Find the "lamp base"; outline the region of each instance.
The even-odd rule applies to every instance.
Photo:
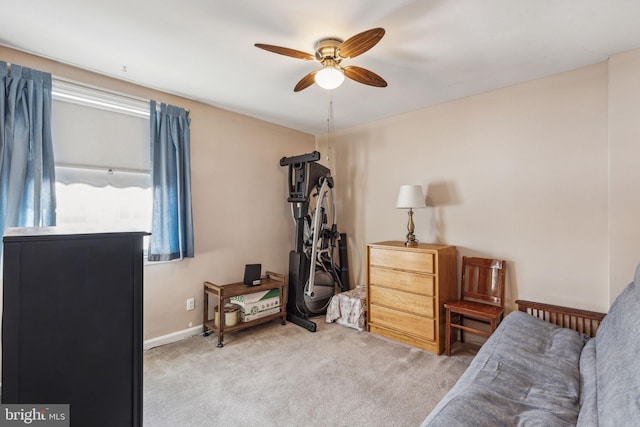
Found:
[[[415,238],[414,231],[413,212],[411,208],[410,207],[408,213],[409,219],[407,227],[408,233],[406,236],[407,240],[404,245],[408,247],[413,247],[418,246],[418,242]]]
[[[410,247],[416,247],[419,245],[419,241],[415,239],[415,235],[413,233],[409,233],[406,237],[407,237],[407,241],[405,241],[405,246]]]

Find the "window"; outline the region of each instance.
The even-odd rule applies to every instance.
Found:
[[[52,124],[53,143],[56,166],[57,225],[93,230],[137,230],[150,231],[152,205],[148,102],[101,90],[55,79],[53,83]]]
[[[99,187],[79,182],[66,184],[57,179],[56,184],[57,210],[57,225],[83,226],[103,230],[138,230],[149,231],[151,224],[151,208],[152,204],[150,188],[130,187],[117,188],[110,185]],[[55,171],[59,173],[59,168]]]

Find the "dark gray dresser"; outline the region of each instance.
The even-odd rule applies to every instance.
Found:
[[[2,330],[2,403],[43,404],[70,404],[70,426],[140,426],[142,422],[142,321],[143,237],[146,232],[80,233],[52,228],[11,228],[4,237],[4,264]]]

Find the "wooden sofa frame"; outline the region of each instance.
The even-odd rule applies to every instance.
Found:
[[[586,335],[590,337],[595,337],[598,328],[607,313],[602,313],[542,303],[523,300],[515,300],[519,310],[558,326],[570,329]]]

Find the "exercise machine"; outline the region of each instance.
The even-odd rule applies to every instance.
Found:
[[[333,190],[334,182],[329,169],[317,163],[320,158],[320,153],[315,151],[308,154],[280,159],[280,166],[288,166],[288,196],[287,201],[291,204],[292,214],[295,226],[295,238],[294,247],[289,256],[289,266],[287,312],[288,320],[314,333],[317,325],[307,318],[310,316],[324,314],[337,286],[342,291],[349,289],[347,264],[346,235],[337,231],[337,216]],[[335,246],[339,244],[339,263],[335,259]]]

